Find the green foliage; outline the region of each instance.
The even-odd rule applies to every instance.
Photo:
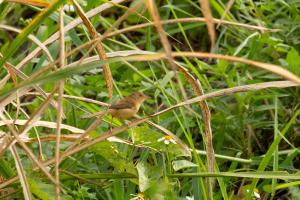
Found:
[[[207,177],[214,176],[214,199],[252,199],[255,190],[265,199],[270,197],[277,199],[288,196],[292,199],[299,199],[299,102],[300,96],[299,87],[279,89],[269,89],[210,98],[207,102],[210,109],[214,151],[216,155],[214,174],[209,173],[207,169],[205,124],[202,111],[198,103],[179,107],[148,119],[157,126],[144,123],[137,125],[118,134],[116,138],[104,140],[62,159],[60,166],[61,199],[95,199],[120,200],[141,197],[145,199],[181,199],[209,199]],[[152,21],[146,5],[136,8],[116,26],[115,24],[128,10],[142,1],[136,0],[118,4],[89,0],[79,2],[86,15],[93,9],[98,10],[105,4],[110,6],[89,19],[102,38],[102,44],[108,56],[107,60],[95,60],[88,62],[82,58],[97,59],[98,56],[91,46],[81,47],[92,39],[86,26],[80,25],[65,32],[65,43],[67,52],[80,48],[65,59],[68,66],[62,69],[52,63],[59,58],[60,42],[52,35],[59,31],[59,15],[58,8],[66,1],[53,1],[50,7],[41,9],[37,7],[8,2],[0,3],[0,23],[23,29],[19,35],[0,26],[0,49],[2,56],[0,62],[0,101],[1,109],[7,119],[18,120],[27,119],[37,111],[44,101],[44,97],[37,95],[37,85],[47,93],[52,92],[60,80],[64,80],[64,93],[70,97],[64,97],[63,104],[64,117],[61,123],[79,129],[81,133],[87,130],[96,118],[86,119],[81,118],[87,113],[105,110],[105,106],[76,99],[76,97],[92,99],[110,104],[135,91],[142,91],[150,97],[141,107],[139,115],[145,117],[187,100],[196,96],[192,86],[183,73],[174,71],[167,60],[157,58],[150,61],[143,61],[151,58],[151,52],[158,53],[164,51],[158,32],[153,25],[124,32],[119,31]],[[228,22],[240,23],[279,30],[254,30],[249,28],[222,24],[216,29],[217,38],[214,53],[233,56],[278,65],[300,77],[300,5],[298,0],[280,1],[248,1],[236,0],[229,11],[225,13],[227,1],[209,0],[213,16],[219,19],[223,16]],[[223,59],[176,57],[176,62],[185,68],[201,85],[205,94],[218,90],[244,85],[280,80],[279,76],[252,66]],[[188,22],[164,23],[163,27],[173,51],[179,53],[186,51],[197,52],[210,52],[210,39],[205,22]],[[28,137],[34,141],[24,140],[35,156],[41,159],[52,159],[55,151],[55,139],[37,144],[38,138],[45,138],[56,133],[56,127],[48,124],[57,122],[57,110],[54,101],[36,121],[45,123],[29,130]],[[32,163],[27,154],[17,145],[19,154],[34,199],[54,199],[55,187]],[[203,17],[199,3],[195,0],[167,0],[155,1],[161,20],[173,20]],[[124,122],[104,115],[101,124],[88,135],[90,141],[96,140],[112,127],[117,128],[130,124],[136,119],[130,119]],[[7,180],[17,175],[15,161],[4,144],[0,162],[0,180]],[[102,68],[103,64],[109,64],[114,82],[114,96],[111,101],[108,96]],[[42,50],[32,59],[25,62],[27,56],[36,51],[38,45],[28,40],[29,34],[44,43],[49,55]],[[21,184],[17,182],[4,187],[9,191],[14,191],[7,197],[21,199]],[[65,29],[79,16],[71,11],[64,16]],[[2,137],[11,135],[11,127],[2,122],[0,143],[2,147]],[[18,69],[29,77],[22,78],[17,70],[8,71],[5,62],[21,68]],[[166,131],[175,135],[182,141],[166,141]],[[70,141],[61,140],[61,153],[69,150]],[[79,133],[71,129],[62,129],[62,136],[72,136]],[[23,125],[15,121],[11,125],[18,131],[22,130]],[[50,165],[46,167],[54,177],[54,165]],[[74,147],[76,148],[86,143],[86,137]],[[17,75],[17,85],[8,75]],[[188,146],[191,152],[190,156],[180,142]],[[0,191],[0,199],[8,198]],[[134,54],[143,54],[139,58]]]

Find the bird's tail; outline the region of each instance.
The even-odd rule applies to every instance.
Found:
[[[109,110],[105,110],[103,111],[102,111],[94,113],[89,113],[82,116],[81,117],[82,119],[96,117],[100,118],[98,117],[102,117],[107,113],[108,113]]]

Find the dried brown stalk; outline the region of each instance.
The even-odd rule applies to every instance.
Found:
[[[6,1],[14,3],[18,3],[26,5],[36,6],[41,7],[47,7],[51,4],[49,2],[41,0],[6,0]]]
[[[26,177],[25,171],[22,164],[21,160],[19,156],[15,145],[11,145],[10,150],[12,154],[15,161],[15,163],[19,179],[23,190],[24,198],[26,200],[30,200],[32,199],[31,196],[30,188]]]
[[[209,2],[208,0],[199,0],[199,4],[201,5],[203,15],[205,19],[205,22],[207,26],[209,37],[210,35],[211,47],[210,51],[213,52],[213,51],[215,47],[216,34],[215,31],[214,22],[210,7]]]
[[[224,12],[221,17],[220,21],[218,23],[216,28],[218,29],[219,27],[223,22],[223,21],[227,14],[230,10],[233,5],[235,0],[229,0],[227,3],[226,8]]]
[[[89,20],[80,6],[77,2],[76,0],[72,0],[74,6],[78,14],[82,20],[84,24],[87,28],[90,34],[93,39],[98,37],[98,33]],[[103,73],[106,84],[108,91],[108,95],[110,99],[112,99],[113,93],[113,80],[112,76],[111,71],[108,64],[104,64],[102,67],[103,69]],[[106,60],[107,59],[105,51],[101,42],[97,42],[97,43],[95,46],[95,47],[100,59],[102,60]]]
[[[55,198],[56,200],[60,200],[61,199],[60,190],[60,184],[59,186],[60,180],[59,166],[60,164],[60,153],[61,133],[61,128],[63,112],[63,102],[64,84],[64,80],[60,80],[57,84],[58,90],[58,97],[57,118],[56,137],[55,158],[55,165],[54,169],[55,173],[55,178],[57,183],[55,186]],[[59,22],[60,30],[59,29],[60,37],[60,56],[59,54],[60,66],[59,64],[60,69],[64,68],[65,64],[65,47],[64,26],[64,14],[63,7],[60,8]]]
[[[191,99],[187,101],[182,102],[163,110],[144,118],[135,120],[128,124],[115,128],[111,131],[107,131],[92,140],[88,141],[77,146],[77,147],[63,153],[61,159],[63,159],[69,156],[89,147],[110,137],[118,134],[129,129],[147,121],[149,119],[162,114],[170,111],[181,106],[188,105],[202,101],[216,97],[242,92],[261,90],[269,88],[278,88],[295,87],[300,85],[290,81],[273,81],[269,82],[240,86],[229,88],[223,89],[202,95]],[[44,162],[44,165],[48,165],[53,164],[54,160],[53,158]]]
[[[55,184],[56,184],[56,180],[53,177],[44,166],[35,156],[28,146],[23,142],[14,126],[10,125],[7,125],[8,128],[13,136],[14,136],[18,143],[23,149],[28,156],[41,170],[49,179],[49,180]],[[3,120],[7,120],[5,116],[4,116],[2,112],[0,112],[0,119]]]
[[[174,109],[178,107],[195,103],[209,99],[236,93],[260,90],[271,88],[280,88],[295,87],[300,86],[300,84],[295,83],[290,81],[274,81],[272,82],[267,82],[263,83],[240,86],[231,88],[223,89],[202,95],[189,100],[170,107],[159,112],[153,114],[146,118],[138,119],[134,121],[129,124],[119,127],[115,128],[111,131],[105,132],[99,136],[83,143],[75,148],[74,148],[69,151],[62,153],[61,157],[62,161],[63,159],[91,146],[108,138],[114,135],[116,135],[146,121],[151,118]],[[1,184],[0,183],[0,188],[5,187],[17,181],[19,177],[14,177]],[[55,162],[54,158],[44,161],[43,166],[49,165]]]

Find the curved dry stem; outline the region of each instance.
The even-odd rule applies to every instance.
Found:
[[[15,163],[19,179],[23,190],[24,198],[26,200],[30,200],[32,199],[31,196],[30,188],[26,177],[25,171],[24,169],[20,158],[15,145],[11,145],[10,148],[11,153],[15,161]]]
[[[29,158],[34,162],[49,179],[49,180],[55,184],[56,184],[56,182],[52,175],[51,175],[41,162],[36,158],[34,154],[30,149],[22,140],[17,132],[17,131],[14,126],[10,125],[7,125],[7,126],[11,133],[15,138],[18,143],[23,149],[26,153]],[[5,116],[3,114],[1,110],[0,115],[0,119],[4,121],[6,121],[7,120]]]
[[[54,60],[46,46],[37,38],[33,35],[30,34],[28,37],[32,42],[36,44],[39,48],[45,52],[48,57],[50,62],[53,62]],[[17,28],[6,25],[0,24],[0,29],[4,29],[10,31],[17,32],[15,33],[19,33],[22,31],[18,29]],[[9,77],[6,77],[1,80],[0,81],[0,87],[3,87],[9,79]],[[24,75],[26,76],[25,73]]]
[[[213,52],[213,50],[215,46],[216,35],[215,31],[214,22],[212,14],[210,7],[209,2],[208,0],[198,0],[200,5],[201,6],[203,15],[205,19],[205,24],[206,22],[208,32],[211,42],[211,48],[210,52]]]
[[[63,94],[63,97],[66,98],[76,100],[82,101],[95,104],[98,105],[107,107],[108,106],[110,105],[107,103],[102,102],[95,100],[83,97],[76,96]],[[25,94],[23,95],[41,95],[40,93],[34,92],[29,92]],[[54,94],[54,96],[58,96],[58,94]],[[51,93],[45,93],[48,95]]]
[[[107,37],[111,37],[120,34],[138,29],[144,28],[145,27],[152,26],[155,24],[152,22],[148,22],[150,23],[146,23],[137,25],[122,29],[109,33],[104,37],[99,37],[88,42],[80,46],[74,50],[67,54],[67,57],[77,51],[87,46],[89,46],[97,41]],[[276,32],[280,30],[278,29],[269,29],[264,27],[252,25],[242,24],[244,23],[232,22],[224,20],[215,19],[214,17],[214,23],[222,23],[222,25],[229,25],[238,26],[249,29],[264,31]],[[86,13],[87,18],[90,18],[109,8],[113,6],[114,3],[120,3],[124,1],[125,0],[113,0],[111,4],[109,3],[102,4],[102,5],[94,9],[93,9]],[[178,23],[193,22],[205,22],[204,18],[198,17],[200,18],[184,18],[161,21],[162,24]],[[32,59],[37,56],[40,52],[41,48],[39,47],[34,50],[16,66],[17,70],[21,68]],[[65,29],[65,33],[74,28],[82,23],[82,19],[75,19],[67,25],[66,25]],[[48,45],[52,43],[59,38],[59,34],[60,33],[56,32],[43,43],[44,45]],[[5,77],[5,79],[9,78],[10,77]]]
[[[217,28],[216,26],[217,30],[222,23],[224,19],[230,10],[235,1],[236,0],[229,0],[226,5],[226,8],[221,17],[219,22],[217,24]]]
[[[5,65],[7,68],[13,71],[13,73],[20,77],[23,81],[24,80],[28,78],[28,76],[20,70],[15,68],[15,66],[14,66],[8,62],[6,62]],[[47,99],[47,97],[48,97],[43,89],[36,85],[32,86],[41,94],[43,98]],[[0,104],[0,106],[5,106],[13,100],[14,99],[11,99],[15,97],[11,96],[12,98],[6,98],[9,100],[4,101],[7,103],[3,103],[3,99]],[[56,103],[53,99],[51,103],[51,104],[53,107],[57,107]],[[18,94],[18,96],[21,96],[27,94],[27,92],[20,94],[22,95]],[[2,57],[2,55],[0,52],[0,57]]]
[[[180,103],[163,110],[141,119],[138,119],[126,125],[115,128],[111,131],[107,131],[92,140],[86,142],[74,148],[69,151],[62,153],[61,160],[76,153],[108,138],[112,136],[116,135],[133,127],[145,122],[151,118],[162,114],[170,111],[181,106],[188,105],[216,97],[242,92],[261,90],[269,88],[282,88],[300,86],[300,84],[297,84],[290,81],[273,81],[271,82],[261,83],[257,84],[253,84],[224,89],[202,95]],[[53,164],[54,160],[53,158],[44,162],[44,165],[48,165]]]
[[[136,120],[127,125],[124,125],[120,127],[115,128],[111,131],[104,132],[103,134],[93,139],[83,143],[77,147],[67,152],[62,153],[61,160],[91,146],[108,138],[114,135],[116,135],[128,129],[144,122],[151,118],[169,111],[178,107],[195,103],[201,101],[216,97],[242,92],[261,90],[271,88],[283,88],[300,86],[300,85],[290,81],[273,81],[271,82],[267,82],[263,83],[240,86],[231,88],[223,89],[200,96],[178,104],[173,106],[151,115],[148,117]],[[5,187],[17,181],[19,177],[14,177],[9,180],[1,184],[0,183],[0,188]],[[54,163],[56,159],[52,158],[44,162],[42,166],[46,166]]]
[[[78,134],[69,134],[67,135],[61,135],[61,141],[72,142],[74,142],[82,135]],[[52,134],[54,135],[49,135],[40,137],[39,139],[39,141],[44,142],[52,141],[56,141],[56,135]],[[26,143],[30,143],[37,142],[38,140],[37,138],[30,138],[25,141]],[[86,141],[90,138],[88,137],[83,138],[84,141]],[[84,132],[83,129],[82,132]]]
[[[142,29],[146,27],[153,26],[155,22],[150,22],[148,23],[147,23],[135,25],[115,31],[105,34],[87,42],[74,49],[67,53],[67,57],[68,57],[79,51],[83,48],[85,48],[95,44],[97,41],[106,39],[110,37],[111,37],[138,29]],[[253,25],[249,25],[235,22],[226,21],[222,21],[218,19],[214,19],[215,24],[216,23],[218,22],[223,24],[221,25],[228,25],[237,26],[245,28],[254,30],[267,31],[273,32],[280,31],[277,29],[270,29],[258,26]],[[162,19],[161,24],[166,25],[164,24],[182,23],[186,23],[190,22],[193,23],[201,22],[205,22],[204,18],[199,17],[197,18],[183,18],[175,19],[163,20]]]
[[[34,111],[34,113],[32,113],[30,117],[27,121],[25,125],[21,128],[19,132],[21,137],[25,137],[23,136],[26,135],[28,131],[32,128],[32,124],[37,121],[41,118],[41,116],[48,107],[57,89],[54,89],[52,92],[45,101],[41,104],[39,108]]]
[[[83,23],[87,28],[92,39],[93,38],[94,39],[98,37],[98,33],[95,28],[89,20],[87,16],[85,14],[81,7],[77,2],[76,0],[72,0],[74,6],[78,15],[79,15],[83,22]],[[112,99],[113,93],[113,80],[110,68],[107,62],[106,64],[102,65],[104,78],[107,88],[109,98]],[[98,55],[101,60],[106,60],[107,58],[106,53],[103,46],[101,41],[100,41],[95,44],[95,48]]]
[[[197,81],[188,71],[188,70],[183,67],[178,63],[176,63],[173,57],[172,52],[171,46],[165,33],[162,26],[158,11],[155,4],[153,0],[147,0],[146,3],[152,18],[153,18],[154,24],[158,32],[165,51],[166,57],[166,58],[172,67],[172,68],[175,72],[178,84],[179,83],[180,83],[177,72],[177,70],[183,73],[185,77],[191,85],[193,89],[195,94],[198,96],[203,94],[203,91],[200,84]],[[213,162],[214,164],[214,152],[212,142],[212,134],[210,120],[211,117],[209,108],[206,102],[204,101],[199,103],[200,107],[203,112],[204,116],[205,132],[206,147],[208,158],[207,156],[208,164],[208,169],[214,169]],[[182,87],[181,86],[182,93],[185,94],[184,88]]]
[[[255,61],[239,57],[232,56],[226,55],[209,53],[197,52],[173,52],[172,55],[174,57],[190,57],[205,58],[209,58],[220,59],[229,61],[238,62],[252,66],[269,71],[282,77],[293,82],[300,84],[300,77],[281,67],[273,64],[258,62],[260,61]],[[163,53],[155,53],[151,54],[146,55],[140,56],[139,55],[133,56],[128,56],[125,60],[146,61],[157,60],[166,59],[167,56]]]
[[[102,4],[102,5],[95,8],[86,13],[87,18],[90,18],[94,16],[107,9],[108,9],[114,5],[113,3],[117,4],[122,2],[126,0],[112,0],[111,2]],[[18,69],[22,68],[23,66],[40,53],[41,49],[42,48],[38,47],[34,50],[21,61],[16,67]],[[82,23],[82,20],[79,18],[77,18],[65,26],[64,31],[64,33],[66,33],[70,30],[74,28]],[[43,43],[44,45],[48,45],[53,43],[53,42],[59,38],[59,32],[57,32],[55,33],[45,41]]]
[[[57,128],[56,127],[56,122],[44,121],[35,121],[31,123],[32,128],[33,127],[43,127],[53,129]],[[16,119],[18,120],[1,120],[0,122],[0,126],[6,126],[15,124],[16,125],[24,125],[26,124],[28,120]],[[64,129],[74,133],[80,134],[85,132],[83,131],[85,130],[77,128],[69,125],[63,124],[61,124],[61,129]],[[23,138],[25,139],[29,137],[24,136],[22,137],[23,140]]]

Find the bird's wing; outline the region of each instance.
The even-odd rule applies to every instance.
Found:
[[[133,102],[127,100],[127,99],[123,99],[121,100],[115,104],[112,105],[108,108],[113,109],[131,109],[135,106]]]

